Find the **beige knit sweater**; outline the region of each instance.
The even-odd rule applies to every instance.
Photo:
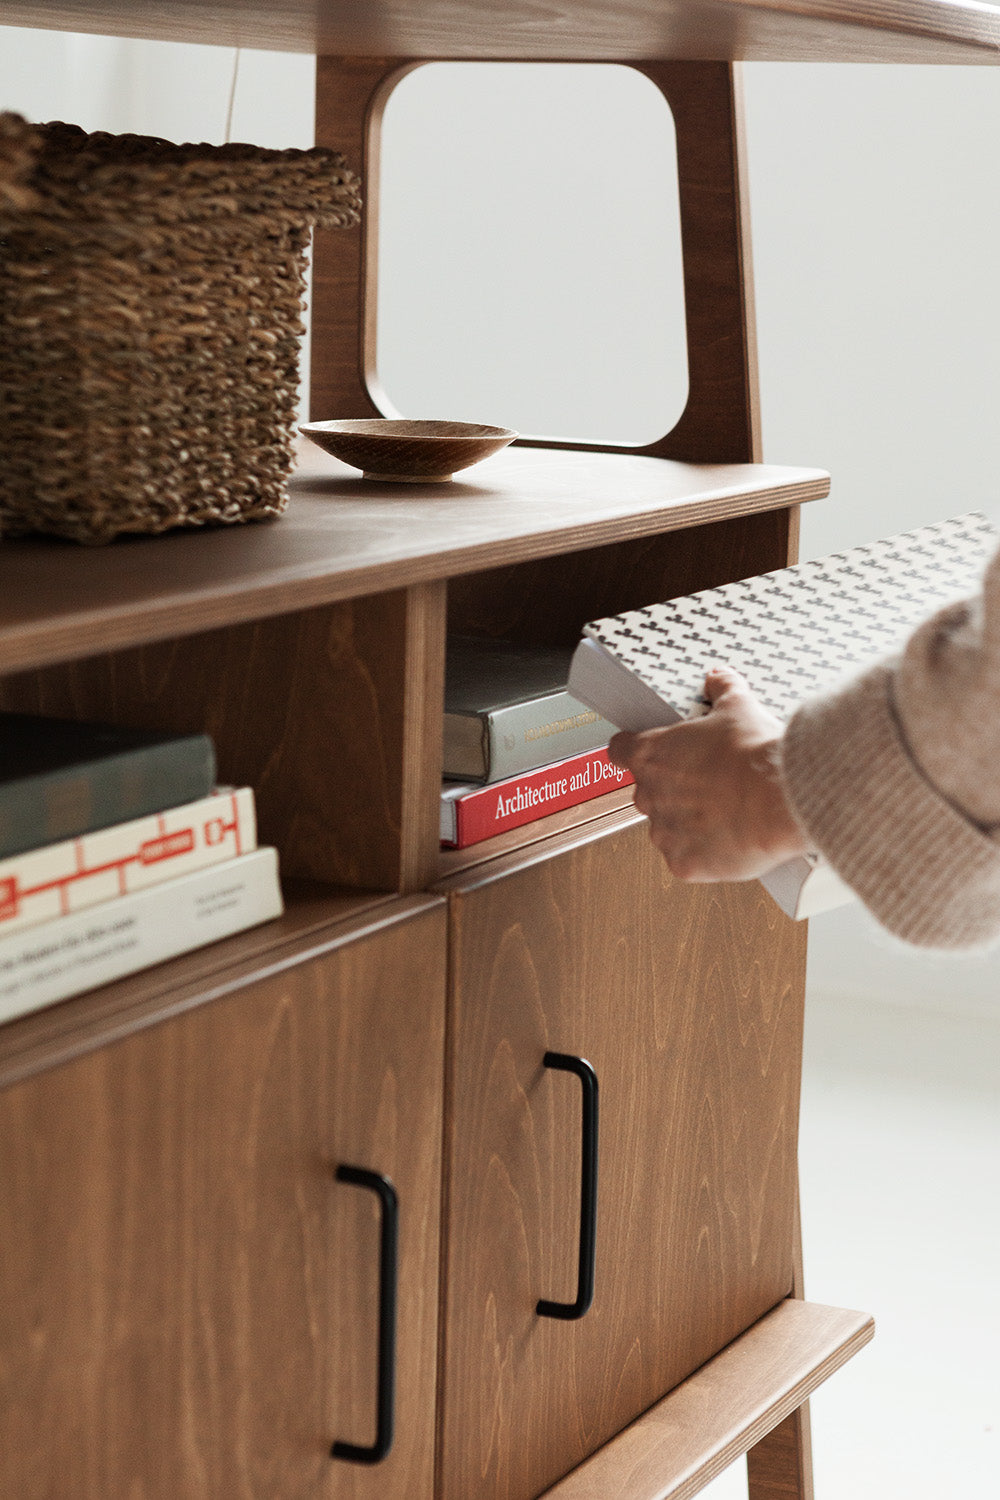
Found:
[[[1000,938],[1000,552],[987,567],[981,597],[943,610],[916,630],[899,658],[875,667],[841,689],[802,706],[791,719],[782,748],[782,770],[789,803],[815,849],[822,853],[884,926],[911,944],[944,949],[985,946]]]

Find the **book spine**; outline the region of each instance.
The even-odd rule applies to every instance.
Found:
[[[614,732],[614,726],[566,690],[521,703],[489,711],[480,716],[484,728],[483,741],[485,749],[484,780],[494,783],[606,745]]]
[[[606,749],[601,748],[525,775],[471,790],[450,800],[453,820],[451,838],[444,840],[459,848],[464,848],[506,831],[532,822],[551,813],[580,804],[614,789],[631,784],[633,780],[630,774],[610,762]]]
[[[221,791],[198,801],[0,860],[0,936],[17,931],[250,852],[256,845],[256,824],[253,791],[249,788]]]
[[[283,909],[275,849],[262,848],[224,863],[201,870],[0,939],[0,1022],[28,1013],[213,942],[280,915]]]
[[[119,753],[0,784],[0,859],[115,824],[197,800],[210,794],[215,782],[215,749],[208,735],[194,735],[130,748]]]

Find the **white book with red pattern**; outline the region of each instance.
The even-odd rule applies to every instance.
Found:
[[[283,909],[275,849],[266,847],[0,938],[0,1022],[32,1012],[214,942],[280,915]]]
[[[220,788],[209,797],[8,857],[0,862],[0,937],[130,893],[252,851],[257,843],[254,796],[251,788]]]

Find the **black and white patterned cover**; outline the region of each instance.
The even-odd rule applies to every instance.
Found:
[[[997,533],[985,515],[976,511],[822,558],[588,624],[583,631],[686,718],[704,711],[704,671],[715,664],[740,670],[762,703],[786,719],[802,700],[862,666],[893,653],[916,624],[943,605],[978,591],[985,562],[997,545]]]

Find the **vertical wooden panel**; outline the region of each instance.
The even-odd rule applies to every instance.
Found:
[[[443,703],[444,585],[435,583],[263,620],[12,677],[1,686],[0,700],[5,708],[154,728],[209,732],[216,745],[221,780],[255,787],[262,841],[278,846],[283,873],[357,887],[403,891],[423,888],[436,870]]]
[[[445,948],[443,905],[0,1093],[0,1380],[5,1439],[0,1446],[0,1493],[18,1500],[259,1500],[307,1495],[335,1500],[429,1500],[432,1492]],[[372,1195],[332,1179],[341,1162],[388,1174],[400,1195],[400,1245],[397,1439],[387,1461],[373,1468],[330,1460],[331,1440],[371,1443],[375,1424],[379,1228]]]
[[[453,930],[441,1461],[444,1500],[524,1500],[567,1472],[791,1291],[804,936],[755,885],[692,888],[672,881],[641,823],[612,837],[581,835],[575,847],[553,858],[503,861],[501,870],[450,882]],[[571,1077],[547,1073],[540,1061],[548,1048],[586,1057],[600,1076],[602,1116],[596,1295],[592,1310],[578,1323],[536,1317],[536,1299],[573,1300],[579,1216],[579,1091]]]
[[[361,226],[349,231],[317,231],[314,240],[310,407],[313,420],[381,415],[369,387],[374,387],[378,181],[378,128],[383,105],[394,83],[409,69],[401,59],[321,57],[317,59],[316,142],[341,149],[362,176],[363,213]]]
[[[690,382],[689,401],[673,431],[645,451],[661,456],[696,461],[760,461],[761,453],[749,232],[745,193],[745,170],[738,66],[727,63],[662,62],[642,65],[641,70],[661,88],[673,112],[676,127]]]

